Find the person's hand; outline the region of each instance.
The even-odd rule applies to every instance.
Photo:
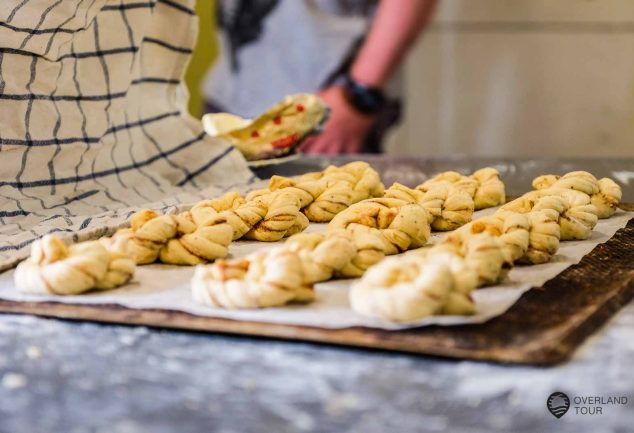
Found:
[[[308,138],[301,144],[300,148],[304,153],[315,154],[348,154],[361,152],[363,143],[374,122],[374,116],[362,114],[349,104],[340,86],[331,86],[321,91],[319,95],[331,109],[330,116],[324,126],[324,131],[320,134]]]

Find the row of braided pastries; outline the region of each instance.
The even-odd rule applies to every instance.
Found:
[[[467,192],[450,182],[438,180],[412,189],[397,183],[385,191],[382,198],[366,198],[339,210],[330,222],[326,233],[312,234],[298,234],[290,238],[284,246],[265,253],[260,252],[241,259],[218,261],[212,265],[197,268],[192,281],[192,291],[195,301],[212,306],[226,308],[257,308],[273,306],[272,300],[284,300],[283,303],[301,300],[308,301],[305,288],[334,277],[351,278],[362,276],[368,268],[381,261],[384,257],[424,246],[427,242],[432,228],[439,230],[449,230],[457,228],[471,220],[475,208],[473,196],[479,187]],[[297,287],[300,298],[295,298],[290,287],[282,284],[269,285],[270,275],[259,272],[257,265],[251,273],[249,263],[259,263],[263,259],[271,269],[286,269],[292,273],[292,281],[303,281]],[[489,203],[500,203],[504,201],[504,187],[495,169],[485,169],[476,172],[478,178],[484,173],[488,173],[489,191],[495,190],[495,198],[489,198]],[[297,265],[290,270],[286,265],[290,256],[295,256]],[[269,296],[273,290],[279,291],[279,296]],[[491,188],[490,184],[497,184],[498,188]],[[236,268],[243,270],[236,274]]]
[[[185,213],[171,216],[159,216],[148,211],[139,213],[132,218],[132,227],[100,242],[82,243],[67,248],[54,237],[43,239],[33,246],[31,258],[23,263],[16,274],[16,284],[23,290],[37,293],[76,294],[87,290],[112,288],[129,281],[134,270],[134,263],[149,263],[157,259],[180,264],[195,264],[228,254],[226,248],[232,239],[243,237],[264,240],[278,239],[301,231],[308,223],[300,209],[305,209],[302,201],[288,199],[297,194],[285,187],[254,193],[245,200],[236,193],[230,193],[218,199],[201,202]],[[295,255],[300,266],[291,267],[303,284],[289,286],[301,289],[298,296],[269,297],[263,302],[258,295],[263,272],[248,273],[249,258],[243,260],[239,268],[246,268],[243,274],[219,272],[211,279],[205,267],[197,269],[194,280],[199,282],[194,294],[198,301],[223,307],[252,308],[300,300],[306,301],[314,283],[336,277],[358,277],[385,256],[424,245],[429,235],[429,227],[440,221],[440,227],[460,226],[470,219],[473,212],[463,194],[456,194],[458,190],[445,183],[431,187],[412,189],[396,184],[385,192],[385,198],[364,200],[331,222],[327,234],[300,234],[289,239],[284,250],[289,253],[280,256],[281,263],[291,263],[286,256]],[[610,179],[601,179],[595,188],[587,185],[591,175],[574,172],[562,177],[566,182],[567,190],[560,185],[544,187],[506,205],[492,217],[469,224],[448,236],[449,245],[466,245],[464,240],[480,234],[488,234],[503,241],[499,247],[507,267],[514,262],[540,263],[548,260],[559,246],[558,228],[562,239],[584,239],[597,222],[591,206],[603,205],[603,216],[615,210],[620,198],[620,188]],[[220,292],[231,286],[231,296],[217,295],[217,299],[242,299],[241,293],[248,287],[249,300],[233,304],[209,301],[210,280]],[[287,284],[268,285],[268,293],[275,289],[293,292]],[[478,279],[490,285],[498,280],[485,274]],[[163,243],[160,233],[178,233]],[[230,261],[218,262],[220,268],[232,269]],[[490,260],[480,267],[489,270],[495,261]],[[454,255],[467,247],[455,247]],[[268,265],[277,261],[263,258]],[[209,239],[220,241],[210,246]],[[573,178],[584,180],[577,185]],[[465,297],[449,297],[464,301]],[[283,272],[275,275],[283,279]],[[90,269],[86,278],[86,265]],[[524,220],[518,214],[525,214]]]
[[[386,320],[405,322],[418,320],[432,314],[471,314],[476,310],[470,294],[477,287],[496,284],[504,278],[510,267],[518,263],[535,264],[547,262],[558,249],[560,240],[586,238],[596,223],[597,210],[587,203],[591,196],[581,197],[575,189],[552,188],[538,194],[539,199],[529,207],[513,210],[520,204],[526,205],[536,194],[532,192],[504,206],[492,215],[464,225],[446,236],[441,243],[429,248],[418,248],[404,256],[382,259],[387,255],[418,247],[428,235],[430,229],[415,230],[404,221],[416,221],[418,227],[426,211],[428,224],[435,219],[430,212],[418,203],[426,203],[416,191],[424,194],[432,190],[410,189],[397,184],[386,191],[385,198],[365,200],[348,208],[333,219],[326,233],[295,235],[289,239],[284,247],[257,253],[256,257],[273,265],[278,257],[294,257],[293,280],[300,281],[298,297],[292,295],[292,287],[284,286],[285,302],[313,300],[305,294],[316,282],[338,277],[363,277],[349,290],[352,309],[361,314]],[[238,279],[223,271],[232,266],[232,261],[224,261],[215,265],[197,268],[192,284],[193,297],[199,302],[223,308],[255,308],[268,306],[258,294],[261,287],[271,291],[271,285],[260,285],[260,273],[249,274],[250,256],[239,261],[245,271]],[[610,193],[602,192],[612,207],[618,205],[621,193],[613,188]],[[283,281],[283,274],[275,275]],[[560,234],[569,232],[564,239]]]
[[[32,293],[75,294],[94,289],[107,289],[119,286],[130,280],[136,264],[159,262],[182,265],[196,265],[227,256],[229,244],[234,240],[242,238],[268,242],[276,241],[303,231],[309,225],[309,218],[314,221],[328,221],[337,213],[351,204],[366,198],[383,195],[383,187],[377,172],[364,162],[354,162],[340,167],[330,166],[322,172],[308,173],[296,181],[280,177],[273,177],[268,189],[252,192],[244,198],[234,191],[219,198],[198,202],[190,210],[174,215],[160,215],[149,209],[141,210],[132,215],[129,228],[119,230],[111,238],[104,238],[97,242],[85,242],[68,247],[58,238],[48,236],[34,243],[30,257],[19,266],[15,278],[18,289]]]
[[[311,221],[329,221],[336,215],[349,207],[366,199],[383,195],[384,189],[377,172],[365,162],[353,162],[340,167],[330,166],[321,172],[307,173],[296,180],[275,176],[271,179],[268,189],[253,191],[243,198],[236,193],[229,193],[218,199],[202,201],[188,211],[175,215],[159,215],[150,210],[139,211],[131,217],[130,228],[118,231],[112,238],[113,245],[120,247],[119,253],[130,252],[138,265],[160,261],[164,263],[183,265],[194,265],[209,262],[227,255],[230,241],[242,238],[271,242],[303,231]],[[408,202],[421,204],[429,211],[432,227],[442,230],[452,229],[470,220],[473,210],[472,200],[466,195],[485,196],[485,191],[496,191],[497,196],[489,202],[503,200],[503,185],[499,179],[499,173],[492,169],[482,169],[466,179],[480,179],[481,188],[473,186],[467,193],[447,182],[438,180],[429,185],[422,184],[417,190],[410,190],[396,183],[388,192],[385,197],[402,199],[409,193]]]
[[[309,225],[309,219],[315,221],[327,221],[349,205],[365,198],[382,195],[383,188],[377,172],[364,162],[354,162],[340,167],[332,166],[321,172],[305,174],[296,181],[276,176],[270,182],[269,188],[250,192],[244,199],[234,192],[226,194],[220,198],[199,202],[188,211],[175,215],[160,215],[150,210],[141,210],[131,217],[130,228],[119,230],[112,238],[112,244],[121,247],[120,252],[128,251],[139,265],[158,262],[181,265],[195,265],[226,257],[230,242],[241,238],[269,242],[274,242],[302,231]]]
[[[307,288],[313,289],[315,283],[329,280],[334,277],[353,278],[362,276],[368,268],[380,262],[385,256],[423,245],[428,241],[429,229],[425,212],[417,213],[421,208],[416,205],[407,205],[394,209],[382,205],[376,208],[376,213],[363,220],[367,225],[356,222],[346,223],[344,227],[332,226],[324,233],[303,233],[290,237],[283,246],[257,252],[242,258],[226,260],[217,260],[214,264],[196,267],[191,286],[194,300],[207,305],[224,308],[260,308],[281,305],[288,302],[309,301],[313,298],[306,296]],[[291,285],[283,284],[285,271],[291,281],[301,281],[301,284]],[[261,273],[258,266],[259,262],[266,263],[267,273]],[[421,222],[417,227],[406,223],[414,220]],[[272,274],[277,284],[270,284]],[[242,269],[240,273],[235,272],[236,267]],[[295,265],[287,266],[291,261]],[[270,294],[277,291],[276,296]]]
[[[548,262],[558,249],[560,240],[586,239],[590,236],[598,218],[606,218],[614,214],[621,198],[621,188],[609,178],[598,180],[586,172],[572,172],[561,177],[549,175],[536,178],[533,185],[536,190],[528,193],[504,206],[491,216],[478,219],[447,235],[439,245],[414,251],[401,266],[400,260],[386,260],[369,269],[361,280],[351,286],[350,299],[352,309],[363,315],[391,321],[412,322],[434,314],[470,314],[476,311],[470,293],[478,287],[498,283],[515,263],[537,264]]]

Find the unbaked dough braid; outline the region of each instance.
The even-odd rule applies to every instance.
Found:
[[[255,224],[250,231],[245,234],[244,238],[268,242],[277,241],[285,237],[301,232],[308,226],[309,222],[305,215],[300,212],[300,201],[296,194],[292,192],[284,190],[279,190],[261,196],[254,200],[256,203],[260,203],[266,206],[266,213],[261,221]],[[254,201],[249,201],[245,206],[250,205]]]
[[[446,302],[454,284],[452,273],[449,267],[441,263],[431,262],[425,263],[419,260],[403,257],[393,257],[384,260],[376,266],[368,270],[362,279],[351,286],[349,296],[351,306],[354,311],[362,315],[389,321],[408,323],[439,313]]]
[[[237,206],[226,209],[218,210],[213,206],[209,206],[208,201],[199,202],[191,208],[191,213],[199,217],[201,222],[211,219],[225,219],[233,230],[232,239],[236,240],[246,235],[250,230],[264,219],[267,214],[269,207],[265,200],[260,199],[248,200],[244,200]]]
[[[501,181],[499,171],[493,168],[487,167],[474,172],[470,177],[475,180],[476,180],[478,185],[474,197],[473,197],[476,209],[482,209],[497,206],[505,203],[505,184]]]
[[[517,262],[535,264],[547,262],[559,248],[560,230],[558,222],[559,212],[553,209],[538,209],[535,205],[530,212],[522,213],[501,209],[491,216],[478,219],[448,235],[444,241],[453,242],[455,237],[464,238],[474,233],[487,232],[498,237],[505,247],[505,260],[509,266]],[[540,206],[550,200],[540,201]],[[563,201],[553,201],[558,204]]]
[[[540,189],[553,188],[573,189],[584,193],[590,196],[598,193],[599,189],[597,183],[597,179],[590,173],[583,171],[576,171],[567,173],[563,176],[553,175],[543,175],[538,177],[533,180],[532,185],[534,189],[538,190]]]
[[[596,207],[591,203],[591,199],[587,194],[571,189],[564,189],[551,188],[538,191],[543,195],[558,195],[567,199],[567,209],[560,216],[559,221],[562,240],[570,240],[577,239],[581,240],[589,238],[598,220],[598,212]]]
[[[561,240],[585,239],[589,238],[598,219],[597,214],[597,208],[591,202],[590,196],[582,192],[573,189],[548,188],[529,192],[501,207],[502,210],[524,213],[534,210],[552,209],[559,213],[560,236]]]
[[[609,178],[603,178],[598,180],[590,173],[583,171],[573,171],[562,176],[554,175],[546,175],[540,176],[534,179],[532,184],[534,189],[538,190],[549,189],[570,189],[585,193],[591,198],[591,203],[596,207],[598,218],[607,218],[614,214],[620,202],[622,196],[622,192],[619,185]]]
[[[183,265],[193,265],[207,262],[227,255],[229,245],[233,236],[233,228],[228,224],[226,219],[217,214],[202,213],[199,209],[194,212],[189,211],[174,215],[164,215],[160,216],[151,210],[142,210],[134,214],[130,219],[131,227],[117,231],[110,242],[116,245],[124,245],[137,264],[148,264],[159,260],[164,263]]]
[[[474,210],[474,202],[470,195],[447,182],[440,182],[429,187],[426,192],[418,189],[409,188],[399,183],[395,183],[385,191],[384,197],[398,199],[408,203],[416,203],[425,208],[428,213],[428,221],[433,229],[439,231],[446,231],[453,230],[471,221]]]
[[[461,256],[449,250],[437,250],[433,252],[431,248],[426,255],[408,255],[401,257],[388,258],[372,268],[357,282],[352,285],[349,294],[350,303],[353,310],[360,314],[385,320],[405,323],[419,320],[434,314],[471,314],[476,310],[470,294],[476,287],[478,280],[477,274]]]
[[[349,224],[346,229],[331,229],[328,233],[333,235],[343,231],[352,236],[353,242],[357,250],[357,252],[350,262],[336,272],[335,276],[346,278],[357,278],[364,274],[367,269],[379,262],[393,249],[388,239],[384,237],[382,233],[379,229],[365,226],[360,224]]]
[[[304,175],[307,178],[311,178],[320,177],[329,181],[343,181],[350,184],[352,192],[352,204],[367,198],[375,197],[379,197],[383,194],[384,188],[379,175],[368,163],[360,161],[356,161],[344,165],[340,167],[334,166],[327,167],[323,172],[311,173]],[[315,200],[316,203],[320,200]]]
[[[529,247],[524,256],[519,259],[519,263],[536,264],[541,264],[549,261],[559,248],[560,240],[559,212],[552,209],[545,209],[541,210],[536,210],[526,213],[530,226],[529,237]]]
[[[442,241],[450,243],[464,243],[471,235],[484,232],[488,233],[499,238],[504,246],[505,261],[510,265],[524,256],[528,250],[529,244],[529,222],[526,216],[522,214],[514,212],[506,212],[502,213],[497,213],[491,216],[480,218],[466,225],[447,235]]]
[[[352,190],[349,182],[332,180],[330,181],[323,179],[305,179],[295,180],[279,176],[273,176],[270,181],[269,186],[269,190],[274,191],[283,189],[286,191],[293,191],[300,199],[302,211],[312,221],[319,222],[323,220],[328,221],[335,215],[352,204]],[[318,200],[316,205],[314,200]]]
[[[598,180],[599,192],[591,197],[591,202],[597,209],[599,218],[608,218],[615,213],[622,198],[622,191],[620,186],[610,178],[603,178]]]
[[[191,210],[174,215],[159,215],[150,210],[143,210],[136,213],[130,218],[131,228],[117,231],[113,237],[113,243],[120,245],[124,244],[138,264],[148,264],[159,260],[164,263],[183,265],[194,265],[208,262],[227,255],[230,242],[241,237],[263,241],[276,241],[304,230],[308,225],[308,220],[300,211],[299,197],[289,191],[281,190],[259,195],[248,201],[243,199],[236,193],[229,193],[219,199],[202,201],[193,206]]]
[[[381,198],[365,200],[354,205],[337,215],[331,222],[326,233],[312,234],[299,234],[292,237],[286,242],[285,247],[299,254],[305,267],[305,272],[311,282],[330,280],[333,276],[351,278],[361,276],[371,266],[383,259],[385,255],[393,254],[424,245],[429,237],[429,227],[425,210],[420,205],[404,203],[396,199]]]
[[[454,171],[449,171],[441,173],[421,184],[416,188],[425,192],[434,186],[451,184],[454,187],[468,194],[473,199],[476,210],[497,206],[505,203],[505,187],[500,178],[499,172],[495,169],[490,167],[486,167],[478,170],[468,177]]]
[[[200,220],[204,221],[208,218],[224,218],[233,229],[233,241],[242,238],[252,239],[269,242],[278,240],[304,230],[308,225],[308,219],[299,211],[301,199],[295,192],[289,189],[272,192],[267,190],[255,191],[248,195],[246,199],[237,199],[231,202],[231,206],[220,207],[213,204],[213,200],[200,202],[191,209],[192,213],[201,216]],[[222,202],[229,202],[225,198]]]
[[[385,254],[389,255],[420,247],[426,243],[430,234],[429,218],[425,209],[417,204],[405,204],[402,200],[391,198],[365,199],[351,206],[337,215],[329,224],[328,230],[345,229],[352,224],[359,224],[369,227],[378,229],[389,244]]]
[[[426,261],[433,261],[442,263],[448,266],[452,273],[454,282],[454,290],[450,292],[447,301],[441,310],[441,314],[462,315],[472,314],[475,310],[475,306],[471,297],[471,292],[481,284],[480,278],[478,272],[478,266],[474,266],[473,257],[468,261],[452,246],[445,244],[438,244],[428,248],[423,248],[406,253],[408,257],[417,257]],[[497,250],[501,251],[499,247]],[[502,259],[498,261],[501,263]]]
[[[291,189],[300,197],[302,210],[309,220],[315,222],[328,222],[338,213],[355,203],[368,198],[382,196],[384,188],[376,171],[366,163],[358,161],[340,167],[330,166],[321,172],[308,173],[295,180],[278,176],[273,176],[269,184],[269,190]]]
[[[303,233],[290,237],[286,242],[284,247],[289,250],[295,252],[299,255],[305,274],[306,280],[311,283],[330,280],[339,271],[345,267],[357,256],[358,250],[350,233],[346,231],[339,231],[330,234],[322,233]]]
[[[460,237],[454,237],[451,242],[444,242],[431,247],[414,250],[403,256],[388,258],[370,268],[360,280],[352,285],[349,295],[353,310],[363,315],[396,322],[411,322],[436,314],[468,315],[475,313],[475,306],[471,294],[477,287],[489,284],[494,284],[503,279],[507,271],[503,266],[506,247],[499,238],[484,231]]]
[[[275,248],[268,251],[258,251],[243,258],[230,260],[219,260],[210,265],[196,267],[191,284],[192,294],[194,301],[204,305],[230,309],[245,309],[262,308],[278,306],[293,302],[311,302],[314,298],[313,285],[307,282],[299,255],[295,252],[281,248]]]
[[[14,277],[16,286],[21,292],[37,294],[74,295],[91,290],[108,290],[125,284],[132,278],[135,268],[135,262],[128,256],[116,251],[110,251],[106,245],[98,241],[81,242],[68,247],[58,238],[52,235],[47,235],[32,244],[30,257],[18,265]]]
[[[367,269],[382,260],[388,252],[393,248],[380,230],[359,224],[353,223],[342,229],[332,229],[325,233],[303,233],[290,237],[285,244],[285,248],[298,252],[302,260],[308,280],[312,282],[326,281],[334,277],[353,278],[363,275]]]
[[[415,188],[425,192],[431,188],[438,185],[446,185],[448,184],[468,194],[469,196],[474,197],[478,186],[477,181],[469,176],[465,176],[455,171],[447,171],[438,174],[419,185]]]
[[[449,237],[445,236],[440,244],[434,246],[432,249],[447,249],[462,256],[470,267],[476,271],[478,276],[478,287],[497,283],[505,277],[510,267],[509,261],[509,247],[497,236],[492,235],[489,231],[485,231],[478,233],[473,233],[469,231],[464,231],[461,235]]]

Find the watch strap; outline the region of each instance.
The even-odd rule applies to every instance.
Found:
[[[387,98],[381,89],[376,88],[364,85],[355,80],[347,74],[343,80],[343,85],[346,97],[350,104],[359,111],[365,114],[375,114],[378,112],[385,106]]]

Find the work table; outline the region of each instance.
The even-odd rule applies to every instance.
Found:
[[[288,432],[297,431],[374,433],[426,431],[469,432],[627,432],[634,426],[634,375],[631,368],[634,357],[634,303],[627,305],[577,350],[571,360],[556,367],[542,368],[427,357],[263,339],[56,320],[14,315],[0,315],[0,432],[153,432]],[[385,156],[368,158],[389,186],[394,180],[413,186],[435,172],[452,169],[469,171],[490,164],[500,169],[508,194],[518,195],[530,188],[530,182],[536,175],[586,169],[598,177],[611,176],[625,185],[623,201],[634,202],[634,160],[504,160],[467,158],[433,159]],[[571,396],[628,396],[628,405],[605,405],[601,415],[576,415],[573,407],[562,419],[556,419],[546,410],[546,400],[553,391],[562,391]],[[330,162],[341,163],[348,159],[305,158],[285,164],[256,170],[261,177],[276,174],[291,175],[322,168]]]

